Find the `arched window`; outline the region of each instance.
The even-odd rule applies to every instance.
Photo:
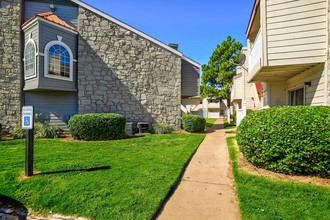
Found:
[[[25,46],[24,53],[24,74],[25,79],[28,79],[36,76],[36,47],[35,43],[33,39],[29,39]]]
[[[58,41],[52,41],[48,43],[45,47],[45,76],[51,78],[67,80],[73,81],[73,56],[71,51],[69,47],[61,41],[60,37]]]

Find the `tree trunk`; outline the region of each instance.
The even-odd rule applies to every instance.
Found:
[[[230,125],[230,117],[231,119],[230,114],[230,101],[228,97],[227,100],[227,120]]]

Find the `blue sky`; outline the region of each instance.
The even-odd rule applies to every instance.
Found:
[[[245,33],[253,6],[254,0],[153,0],[83,0],[84,2],[137,29],[165,43],[175,43],[179,44],[179,50],[188,57],[202,64],[207,63],[217,44],[220,44],[229,34],[244,45],[246,45]]]

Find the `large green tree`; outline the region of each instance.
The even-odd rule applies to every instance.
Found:
[[[202,65],[202,76],[201,95],[203,98],[207,97],[211,98],[215,98],[221,100],[227,99],[228,108],[230,105],[230,89],[234,75],[236,74],[236,65],[233,63],[237,63],[239,58],[241,49],[244,46],[229,35],[226,40],[222,41],[222,43],[216,47],[209,60],[207,64]]]

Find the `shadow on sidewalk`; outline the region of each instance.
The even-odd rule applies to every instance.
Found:
[[[215,132],[215,131],[219,130],[224,129],[224,124],[222,123],[218,123],[220,124],[214,124],[209,128],[207,128],[205,132],[206,134]]]

